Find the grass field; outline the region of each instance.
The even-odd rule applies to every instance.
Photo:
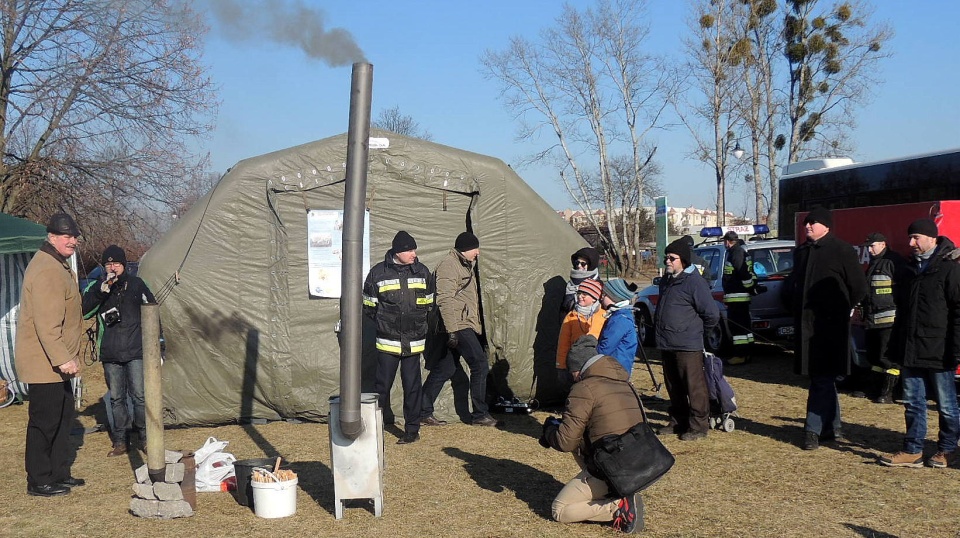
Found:
[[[536,441],[547,412],[539,411],[530,416],[500,416],[503,424],[495,429],[456,424],[438,428],[423,428],[420,442],[402,446],[394,444],[401,430],[391,427],[385,432],[384,514],[378,519],[362,501],[349,505],[342,520],[336,520],[327,425],[282,423],[171,429],[164,433],[168,449],[197,449],[210,436],[231,442],[227,449],[240,459],[282,455],[299,475],[297,511],[292,518],[261,520],[226,493],[200,493],[195,516],[171,521],[138,519],[128,513],[134,469],[144,462],[141,454],[106,459],[111,444],[105,431],[79,436],[74,473],[89,483],[65,497],[45,499],[26,495],[23,457],[26,405],[0,409],[0,455],[2,459],[0,527],[1,536],[154,537],[165,536],[284,538],[302,536],[474,536],[479,537],[612,536],[610,527],[597,524],[559,524],[550,519],[551,499],[577,470],[571,455],[541,448]],[[770,347],[751,364],[727,368],[726,374],[737,393],[740,414],[735,432],[712,432],[706,439],[686,444],[669,435],[663,440],[678,458],[674,470],[645,493],[647,535],[661,537],[715,536],[960,537],[960,469],[891,469],[876,464],[876,454],[898,449],[904,428],[902,408],[841,396],[848,443],[808,452],[798,449],[805,401],[804,379],[792,374],[792,357]],[[78,421],[85,427],[92,427],[103,414],[102,402],[93,400],[105,391],[100,364],[91,366],[84,377],[88,397]],[[645,397],[652,421],[666,422],[666,400],[657,400],[644,364],[637,364],[632,380]],[[937,414],[932,409],[927,453],[933,453]],[[661,378],[655,351],[651,354],[657,380]]]

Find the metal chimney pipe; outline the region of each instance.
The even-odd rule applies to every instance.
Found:
[[[340,303],[342,324],[340,344],[340,426],[342,434],[349,439],[356,439],[363,430],[360,408],[360,367],[362,348],[362,289],[363,277],[362,248],[366,185],[368,162],[372,89],[372,64],[360,62],[353,64],[347,145],[343,230],[343,256]]]

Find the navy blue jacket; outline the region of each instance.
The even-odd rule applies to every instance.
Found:
[[[660,281],[660,293],[655,315],[654,326],[657,347],[662,350],[675,351],[699,351],[704,349],[703,341],[704,335],[719,323],[720,316],[718,307],[705,280],[695,273],[685,271],[676,275],[667,275]]]

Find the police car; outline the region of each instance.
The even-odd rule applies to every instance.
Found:
[[[794,241],[761,238],[770,231],[764,224],[702,228],[700,235],[704,240],[692,250],[705,260],[704,272],[721,312],[721,323],[709,334],[705,335],[705,346],[709,351],[720,352],[729,350],[731,335],[726,316],[721,279],[726,255],[726,249],[721,238],[728,231],[735,231],[741,238],[750,237],[743,245],[752,263],[758,282],[766,291],[753,297],[751,303],[751,327],[757,342],[785,341],[793,337],[793,318],[779,297],[783,281],[792,269]],[[647,346],[655,346],[652,322],[659,297],[659,277],[654,280],[654,284],[643,289],[638,294],[638,300],[634,305],[640,343]]]

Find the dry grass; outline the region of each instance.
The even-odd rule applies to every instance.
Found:
[[[387,429],[384,513],[379,519],[362,502],[346,509],[344,520],[335,520],[327,425],[275,423],[261,426],[174,429],[166,432],[167,447],[195,449],[209,436],[231,441],[228,450],[241,458],[283,455],[299,475],[297,514],[281,520],[261,520],[226,493],[200,493],[196,516],[174,521],[142,520],[128,514],[132,470],[143,463],[141,457],[104,458],[110,444],[106,432],[83,436],[73,472],[89,482],[67,497],[44,499],[26,496],[22,454],[27,406],[15,406],[0,410],[2,460],[0,536],[270,536],[611,536],[610,527],[594,524],[561,525],[550,520],[551,498],[577,470],[570,455],[542,449],[536,442],[545,413],[505,417],[498,430],[458,425],[422,430],[422,441],[404,447],[393,444],[399,430]],[[645,494],[648,536],[834,536],[917,537],[956,536],[960,525],[959,470],[890,469],[875,464],[877,451],[894,451],[899,445],[904,425],[900,406],[881,406],[843,396],[842,405],[850,443],[807,453],[796,448],[806,397],[801,378],[793,375],[790,356],[772,353],[748,365],[728,368],[727,373],[737,393],[742,415],[733,433],[715,432],[703,441],[687,444],[668,436],[664,441],[677,457],[676,467]],[[85,380],[90,400],[104,391],[100,365],[88,369]],[[94,426],[103,404],[91,401],[79,418],[84,427]],[[651,380],[641,363],[633,374],[636,385],[652,396]],[[652,420],[664,423],[666,401],[649,400]]]

